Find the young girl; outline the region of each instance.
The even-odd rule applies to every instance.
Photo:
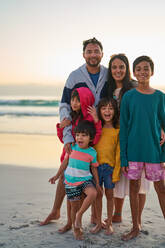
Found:
[[[165,131],[165,97],[163,93],[150,87],[150,78],[154,72],[154,65],[152,60],[147,56],[141,56],[136,59],[133,64],[133,69],[134,75],[138,81],[138,85],[136,89],[133,89],[127,92],[123,97],[121,105],[120,118],[120,137],[121,159],[121,166],[124,173],[126,173],[130,181],[130,202],[133,227],[129,233],[123,236],[123,240],[129,240],[139,235],[140,231],[139,222],[138,195],[141,182],[142,169],[143,171],[145,168],[145,175],[146,179],[154,182],[154,186],[157,193],[160,205],[164,217],[165,219],[165,186],[164,181],[165,177],[165,173],[162,162],[165,162],[165,145],[160,146],[161,130],[161,126]]]
[[[95,199],[97,194],[96,187],[98,191],[102,192],[99,185],[99,181],[96,167],[98,166],[97,159],[97,154],[94,148],[89,146],[94,138],[95,134],[95,128],[93,123],[85,120],[80,122],[74,129],[76,143],[73,147],[71,144],[72,150],[70,155],[66,154],[61,166],[56,175],[49,180],[53,184],[65,170],[64,177],[65,175],[65,188],[68,199],[71,205],[71,218],[73,225],[73,231],[75,239],[79,240],[83,240],[83,234],[81,229],[82,221],[82,217],[84,213],[89,207]],[[80,201],[82,196],[82,195],[83,192],[86,196],[81,205]],[[94,176],[95,181],[95,185],[94,184],[92,179],[93,177],[90,171],[91,170]]]
[[[105,194],[107,201],[107,218],[105,228],[105,234],[109,235],[113,233],[112,223],[113,205],[114,205],[113,198],[113,190],[115,183],[119,180],[120,168],[120,158],[119,135],[119,118],[118,111],[117,102],[114,98],[108,99],[105,98],[99,101],[98,108],[98,116],[102,123],[102,134],[100,139],[98,143],[94,146],[97,152],[97,157],[99,164],[98,170],[99,180],[100,186],[105,188]],[[96,201],[96,207],[97,223],[95,227],[90,231],[93,233],[97,233],[102,227],[102,222],[101,218],[102,214],[102,195],[98,194]]]
[[[92,93],[88,88],[84,87],[80,87],[73,90],[71,95],[71,99],[70,106],[71,104],[72,130],[72,134],[74,138],[74,129],[78,124],[80,122],[85,119],[86,120],[93,122],[95,126],[96,132],[95,138],[93,140],[93,144],[97,143],[100,137],[101,133],[101,121],[99,121],[94,107],[92,107],[95,101],[94,97]],[[58,183],[56,193],[56,195],[52,211],[44,221],[39,224],[43,225],[47,225],[50,221],[54,219],[58,219],[60,216],[60,210],[65,194],[65,192],[63,180],[63,176],[61,176]],[[70,124],[68,121],[64,120],[59,124],[57,124],[57,134],[61,142],[63,142],[63,131],[66,126]],[[70,215],[70,205],[68,202],[67,207],[68,221],[66,225],[60,229],[59,230],[60,233],[63,233],[71,229],[72,225],[72,223]],[[65,151],[65,144],[61,157],[61,163],[63,160],[66,152]],[[69,143],[67,145],[69,148],[71,153],[71,144]],[[88,107],[91,106],[90,113],[88,111]]]

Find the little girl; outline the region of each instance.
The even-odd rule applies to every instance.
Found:
[[[102,128],[101,125],[101,121],[99,121],[97,115],[96,111],[94,107],[92,107],[95,101],[94,97],[92,93],[88,88],[84,87],[80,87],[73,90],[71,96],[71,100],[70,104],[71,108],[72,126],[72,133],[73,137],[75,137],[74,133],[74,129],[78,124],[80,122],[83,120],[87,120],[94,123],[95,128],[96,130],[96,134],[94,138],[92,143],[95,144],[97,143],[100,137]],[[56,195],[52,211],[44,221],[39,224],[43,225],[47,225],[51,220],[55,219],[54,216],[58,216],[57,220],[60,216],[60,210],[65,194],[64,184],[63,181],[63,176],[61,176],[58,183],[56,193]],[[63,136],[64,132],[63,131],[66,126],[70,125],[69,121],[64,119],[62,122],[57,124],[57,134],[61,142],[63,143]],[[70,213],[70,205],[68,201],[67,206],[68,220],[66,225],[62,228],[58,229],[60,233],[63,233],[71,229],[72,225],[72,223]],[[63,151],[61,157],[61,163],[64,159],[64,157],[66,152],[65,149],[67,145],[67,150],[70,150],[70,154],[71,152],[71,144],[69,143],[64,145]],[[90,105],[91,109],[90,107],[90,114],[88,108]],[[66,132],[65,135],[67,135]]]
[[[98,116],[102,123],[103,128],[102,129],[102,134],[100,139],[98,143],[94,147],[97,152],[97,158],[99,163],[98,172],[99,178],[99,182],[100,186],[105,188],[105,194],[107,201],[107,218],[105,228],[105,234],[109,235],[113,233],[112,223],[113,205],[114,207],[113,194],[113,189],[115,185],[115,182],[119,181],[120,167],[120,157],[119,134],[119,118],[117,102],[114,98],[108,99],[105,98],[99,101],[98,108]],[[96,233],[101,230],[102,226],[102,219],[101,221],[102,213],[102,195],[98,194],[96,201],[96,207],[97,223],[95,227],[91,231],[92,233]]]

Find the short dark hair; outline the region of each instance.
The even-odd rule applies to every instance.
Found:
[[[117,102],[115,99],[111,98],[103,98],[99,101],[97,109],[98,116],[102,123],[102,125],[103,127],[105,123],[103,119],[102,120],[101,112],[101,108],[104,106],[108,106],[106,105],[111,104],[114,110],[114,116],[112,120],[112,123],[114,128],[118,128],[119,126],[119,112]]]
[[[100,41],[98,41],[94,36],[93,38],[86,40],[83,41],[83,52],[84,52],[88,44],[96,44],[100,47],[101,51],[103,51],[103,47]]]
[[[135,59],[133,63],[133,72],[135,72],[135,67],[141,62],[145,61],[149,63],[151,68],[152,74],[154,71],[154,64],[151,58],[148,56],[142,55],[144,56],[141,56]]]
[[[81,120],[83,121],[79,121],[78,125],[74,128],[74,132],[76,136],[76,133],[84,133],[90,136],[90,139],[93,140],[96,134],[96,130],[93,122],[91,122],[87,120]]]

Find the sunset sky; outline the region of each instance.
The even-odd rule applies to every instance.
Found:
[[[89,0],[0,0],[0,28],[1,32],[0,45],[0,84],[31,83],[50,83],[57,84],[65,81],[71,71],[75,69],[84,63],[82,55],[82,41],[90,38],[95,37],[102,42],[104,49],[104,57],[101,63],[107,67],[110,55],[117,53],[124,53],[128,56],[131,66],[133,61],[137,56],[144,55],[149,55],[155,63],[155,74],[152,80],[154,85],[165,85],[164,81],[165,35],[164,26],[165,28],[165,1],[161,0],[140,0],[136,1],[132,0]]]

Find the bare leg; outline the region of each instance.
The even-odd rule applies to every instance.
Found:
[[[122,239],[126,241],[127,241],[134,238],[138,236],[140,232],[139,225],[139,197],[138,195],[140,187],[140,180],[130,180],[130,203],[131,211],[133,226],[132,230],[127,234],[122,236]]]
[[[71,204],[69,200],[67,200],[67,224],[63,226],[63,227],[58,230],[58,232],[62,234],[68,231],[72,228],[72,224],[71,211]]]
[[[112,218],[112,222],[117,223],[123,222],[122,221],[122,211],[124,200],[124,198],[114,198],[115,208],[114,214]]]
[[[106,228],[105,233],[107,235],[111,235],[113,233],[112,222],[112,217],[114,205],[113,193],[113,189],[105,189],[105,193],[107,200],[107,220],[105,230]]]
[[[96,206],[96,202],[94,202],[91,207],[91,224],[97,224],[97,219]]]
[[[164,218],[165,218],[165,181],[161,180],[163,181],[154,182],[154,186],[155,190],[156,190],[160,205]]]
[[[139,227],[141,230],[141,221],[142,211],[143,211],[146,200],[146,194],[140,194],[138,195],[139,197],[139,214],[138,215]]]
[[[72,201],[70,202],[71,206],[71,217],[73,225],[73,230],[74,236],[76,240],[82,240],[83,238],[83,234],[80,228],[75,226],[75,222],[76,216],[77,213],[80,208],[80,201]]]
[[[96,198],[97,194],[97,192],[95,188],[90,186],[88,187],[86,187],[84,191],[84,192],[86,195],[86,197],[83,202],[82,205],[76,215],[75,226],[77,228],[81,228],[82,222],[82,216],[85,211],[86,211]]]
[[[49,224],[51,220],[56,220],[60,218],[60,210],[63,200],[65,196],[65,190],[63,180],[63,176],[59,178],[58,184],[57,186],[55,198],[53,207],[51,212],[44,221],[41,222],[40,225],[45,225]]]
[[[91,233],[95,234],[99,232],[101,230],[102,226],[102,198],[103,196],[99,194],[98,194],[96,199],[95,202],[95,209],[97,210],[96,215],[97,219],[96,217],[96,223],[95,227],[90,230],[91,232]]]

